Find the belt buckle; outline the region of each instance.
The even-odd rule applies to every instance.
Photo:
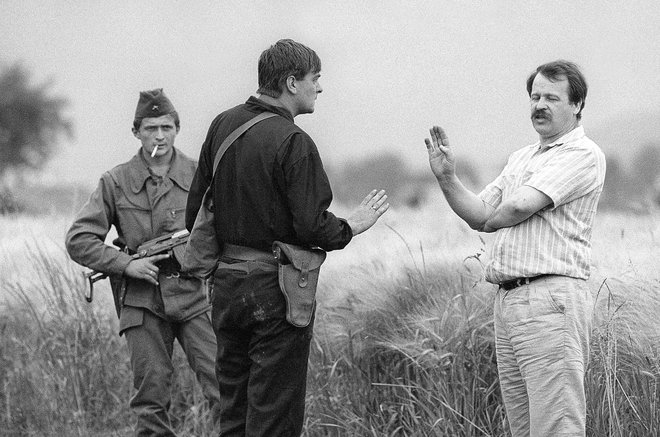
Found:
[[[525,277],[526,278],[518,278],[516,281],[516,288],[521,286],[529,284],[529,278]]]
[[[527,277],[522,277],[524,278],[519,278],[513,279],[504,283],[502,283],[501,288],[505,289],[506,290],[511,290],[519,287],[523,285],[527,285],[530,283],[530,279]]]

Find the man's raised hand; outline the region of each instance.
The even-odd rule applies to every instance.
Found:
[[[426,138],[425,143],[427,148],[431,170],[437,178],[445,178],[455,175],[455,156],[453,151],[449,144],[448,137],[442,128],[438,126],[433,126],[430,130],[431,139]]]

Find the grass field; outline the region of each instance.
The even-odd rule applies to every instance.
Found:
[[[481,279],[488,237],[469,230],[439,199],[420,210],[392,210],[369,232],[359,236],[343,251],[330,253],[322,269],[315,337],[311,351],[305,436],[507,436],[507,427],[497,379],[491,309],[494,287]],[[116,335],[117,323],[106,283],[98,282],[94,304],[85,303],[81,268],[69,261],[63,249],[63,238],[71,217],[51,216],[39,218],[0,216],[0,435],[52,436],[129,436],[133,420],[126,405],[132,391],[130,370],[124,340]],[[597,302],[591,361],[587,376],[589,436],[660,436],[660,274],[657,269],[660,252],[660,226],[657,215],[598,214],[593,242],[593,271],[590,285]],[[172,409],[178,431],[185,436],[208,436],[205,403],[180,350],[175,349],[175,391]]]

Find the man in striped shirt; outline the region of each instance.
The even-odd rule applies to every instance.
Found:
[[[580,122],[588,86],[578,67],[570,62],[560,60],[539,66],[527,79],[532,124],[539,135],[539,141],[512,154],[501,174],[478,195],[465,188],[455,174],[455,156],[444,131],[436,126],[431,129],[431,139],[425,139],[431,167],[451,208],[475,230],[495,233],[486,272],[486,280],[499,286],[494,305],[496,348],[501,389],[512,436],[581,436],[585,434],[586,403],[583,378],[588,359],[593,302],[585,280],[589,278],[592,226],[605,175],[605,158],[599,147],[586,136]]]

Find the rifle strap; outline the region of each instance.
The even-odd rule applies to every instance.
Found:
[[[228,135],[222,143],[215,155],[212,174],[212,181],[214,177],[220,161],[226,151],[236,139],[237,139],[250,128],[257,123],[266,119],[277,116],[277,114],[267,111],[265,111],[244,123]],[[210,187],[212,185],[211,181]]]
[[[246,122],[230,134],[225,139],[221,144],[214,157],[213,172],[208,186],[201,200],[188,241],[181,259],[182,270],[193,276],[206,279],[216,270],[222,251],[216,232],[213,198],[213,191],[215,176],[219,162],[226,151],[237,138],[255,124],[268,118],[276,116],[274,113],[264,112]]]

